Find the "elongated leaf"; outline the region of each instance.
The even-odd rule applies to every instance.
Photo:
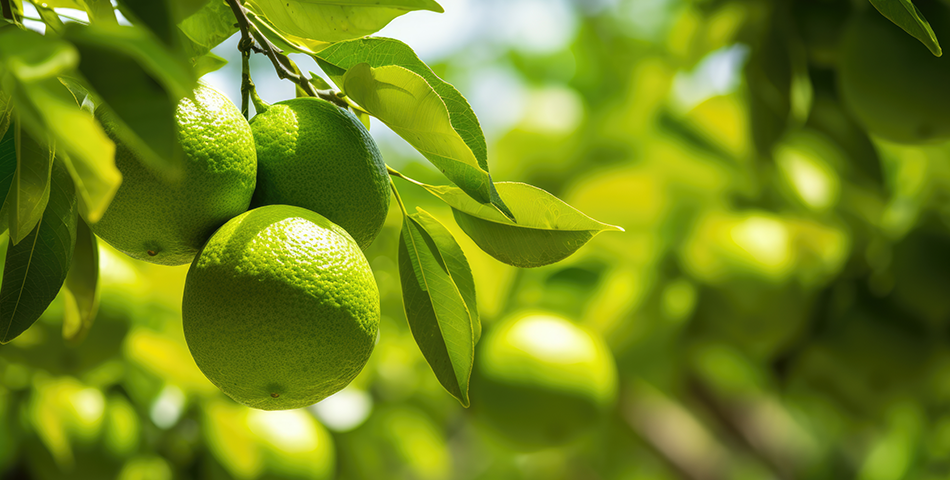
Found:
[[[405,217],[399,245],[399,263],[404,305],[411,332],[424,356],[443,387],[465,407],[469,406],[468,389],[474,355],[476,314],[466,306],[469,301],[474,305],[474,285],[464,255],[452,236],[436,219],[419,208],[417,213]],[[470,291],[463,294],[460,287]],[[453,274],[461,278],[456,280]]]
[[[442,13],[442,7],[433,0],[248,0],[246,4],[259,14],[267,18],[280,32],[306,39],[311,39],[326,42],[335,42],[369,35],[381,29],[393,19],[410,11],[419,10],[428,10]]]
[[[870,0],[871,4],[884,16],[922,43],[930,50],[932,54],[938,57],[942,56],[942,50],[932,28],[923,15],[910,0]]]
[[[15,138],[16,132],[16,128],[14,123],[4,134],[0,142],[0,198],[6,199],[11,186],[15,177],[17,161],[16,146]],[[0,232],[8,231],[9,207],[5,200],[1,209],[0,207]],[[8,243],[7,239],[3,239],[3,244]]]
[[[225,2],[216,0],[207,3],[199,10],[179,23],[178,27],[194,44],[200,47],[201,51],[196,53],[205,54],[239,30],[230,7]]]
[[[12,187],[9,192],[6,201],[9,205],[9,215],[10,239],[13,245],[16,245],[32,232],[41,218],[49,200],[50,190],[50,177],[54,153],[53,149],[43,142],[38,142],[22,129],[17,121],[15,129],[15,145],[17,164]]]
[[[474,155],[451,125],[448,112],[442,100],[421,76],[407,69],[395,65],[373,68],[365,64],[360,64],[349,69],[344,77],[343,89],[346,94],[372,115],[379,119],[405,139],[465,192],[480,203],[501,203],[492,202],[493,183],[488,172],[480,167]]]
[[[0,293],[0,343],[8,343],[32,325],[46,309],[58,293],[66,277],[74,250],[78,217],[73,183],[68,173],[60,163],[56,162],[53,169],[51,190],[49,204],[41,220],[33,231],[20,244],[8,246]]]
[[[66,42],[29,31],[9,28],[0,34],[0,80],[3,91],[10,93],[23,127],[35,138],[51,138],[58,151],[68,154],[74,164],[83,163],[96,177],[113,179],[115,146],[92,117],[77,105],[77,99],[61,80],[75,74],[74,69],[78,62],[78,52]],[[94,205],[107,205],[114,188],[101,190],[102,197],[93,198],[89,203],[91,211]]]
[[[70,24],[63,35],[78,48],[82,59],[78,68],[99,96],[104,100],[120,126],[115,133],[138,153],[141,159],[157,173],[171,177],[179,174],[183,155],[178,141],[174,115],[176,105],[181,98],[190,95],[197,82],[194,72],[185,62],[170,53],[145,32],[133,27],[96,27]]]
[[[326,47],[331,43],[323,41],[299,37],[280,31],[264,17],[256,12],[253,6],[246,6],[246,12],[251,22],[275,45],[286,53],[300,53],[312,55]]]
[[[34,4],[34,6],[41,18],[49,30],[47,31],[57,34],[61,34],[65,26],[60,18],[52,8],[43,4]]]
[[[160,41],[169,46],[177,46],[177,36],[175,31],[177,20],[172,12],[168,0],[118,0],[117,4],[120,10],[127,19],[131,20],[133,24],[147,27]]]
[[[67,342],[77,344],[83,340],[92,326],[98,308],[99,296],[98,282],[99,276],[99,264],[97,239],[85,222],[80,218],[77,223],[76,236],[76,242],[72,259],[64,284],[64,292],[66,297],[64,314],[63,335]]]
[[[515,182],[500,182],[496,184],[500,194],[511,207],[519,222],[514,222],[490,206],[477,203],[457,188],[427,185],[415,182],[452,207],[456,221],[463,230],[482,250],[503,263],[524,268],[537,267],[557,262],[571,255],[597,234],[604,231],[623,231],[621,227],[605,224],[593,219],[544,190],[527,184]]]
[[[415,53],[408,45],[394,39],[370,37],[336,43],[318,52],[315,56],[321,67],[341,89],[346,92],[345,77],[350,69],[364,63],[373,68],[399,66],[419,75],[439,97],[445,107],[451,128],[469,150],[470,154],[463,151],[453,153],[448,156],[469,163],[473,156],[478,169],[485,171],[471,178],[464,176],[453,177],[453,170],[442,167],[444,162],[437,154],[425,154],[434,148],[428,144],[437,142],[437,138],[425,139],[416,142],[404,137],[447,175],[450,180],[468,192],[474,192],[473,198],[484,203],[492,202],[510,217],[510,212],[498,196],[488,173],[487,149],[485,139],[477,118],[470,105],[457,89],[437,76]],[[369,112],[385,123],[397,122],[381,116],[384,112]],[[489,179],[486,189],[482,183],[485,177]],[[460,148],[457,142],[452,142],[455,148]],[[387,97],[382,97],[379,101],[387,101]],[[420,84],[417,89],[424,91]],[[358,99],[351,95],[354,100],[360,103]],[[442,120],[440,111],[438,121]],[[444,146],[436,151],[445,150]]]

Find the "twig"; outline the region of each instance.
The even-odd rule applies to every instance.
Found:
[[[309,96],[322,98],[344,108],[348,107],[347,103],[343,100],[330,93],[315,90],[309,80],[297,70],[292,61],[284,54],[282,50],[271,42],[249,18],[240,0],[227,0],[237,21],[242,34],[242,46],[249,50],[252,49],[266,55],[271,61],[278,76],[282,79],[291,80]],[[261,47],[256,48],[251,44],[246,44],[245,39],[252,39]]]

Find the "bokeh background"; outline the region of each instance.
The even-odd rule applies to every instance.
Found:
[[[843,479],[882,480],[947,478],[950,474],[950,355],[945,337],[950,313],[950,145],[905,146],[870,137],[841,105],[835,81],[838,37],[849,16],[870,6],[865,1],[681,0],[442,0],[446,13],[415,12],[398,18],[378,35],[402,39],[470,100],[488,140],[490,169],[496,181],[524,181],[546,189],[594,218],[626,229],[597,236],[576,254],[555,265],[523,270],[501,264],[479,250],[455,225],[449,208],[419,188],[396,179],[403,201],[430,211],[456,235],[472,266],[484,330],[527,309],[557,315],[602,335],[613,353],[619,377],[618,398],[606,417],[569,444],[522,453],[493,437],[439,385],[412,339],[402,307],[396,255],[401,215],[395,207],[368,255],[382,298],[381,336],[367,367],[349,388],[309,409],[272,413],[246,410],[225,397],[198,372],[183,340],[179,311],[185,270],[143,264],[101,247],[101,310],[89,337],[79,347],[63,344],[59,299],[33,328],[0,350],[0,478],[166,479],[188,478],[487,479]],[[415,150],[375,120],[371,128],[387,163],[411,177],[434,185],[446,182]],[[239,103],[240,62],[234,37],[214,50],[231,64],[204,78]],[[294,96],[293,84],[277,79],[267,58],[254,55],[252,76],[264,100],[274,102]],[[293,55],[301,70],[319,72],[311,58]]]

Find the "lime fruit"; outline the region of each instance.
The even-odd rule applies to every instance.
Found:
[[[514,316],[492,329],[480,343],[473,374],[471,391],[473,412],[480,421],[513,449],[528,451],[565,444],[596,425],[616,399],[617,381],[615,362],[609,349],[600,336],[556,315],[537,312],[525,312]]]
[[[194,90],[194,101],[183,97],[176,109],[178,136],[184,155],[180,181],[170,183],[157,176],[137,159],[131,149],[116,140],[114,124],[104,117],[103,127],[116,144],[115,162],[124,179],[113,200],[100,220],[91,227],[95,234],[118,250],[136,259],[164,265],[179,265],[189,263],[212,233],[226,221],[248,209],[256,181],[256,154],[250,127],[238,109],[223,95],[209,87],[202,85]]]
[[[363,368],[373,349],[379,324],[379,295],[371,269],[356,242],[341,228],[320,215],[300,207],[277,205],[260,207],[233,218],[212,235],[193,262],[185,280],[182,308],[184,335],[195,362],[208,379],[236,401],[252,407],[267,410],[291,409],[311,405],[344,388]]]
[[[280,204],[299,206],[319,213],[345,229],[364,250],[370,245],[381,229],[388,212],[390,200],[390,185],[386,167],[375,143],[365,128],[354,115],[324,100],[306,97],[276,103],[250,120],[257,149],[258,162],[258,180],[252,203],[252,207]]]
[[[950,89],[950,58],[933,56],[926,47],[873,9],[867,8],[848,23],[841,39],[838,70],[839,92],[845,105],[869,132],[891,141],[910,144],[929,143],[950,139]],[[950,13],[942,5],[932,5],[936,8],[923,11],[938,38],[950,37]]]

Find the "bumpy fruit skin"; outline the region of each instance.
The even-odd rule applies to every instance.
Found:
[[[900,143],[916,144],[937,142],[950,139],[950,57],[934,57],[925,46],[870,7],[850,20],[843,34],[840,46],[838,72],[839,92],[845,105],[868,131],[885,139]],[[936,2],[930,2],[932,7],[923,11],[938,38],[943,38],[950,33],[950,10]],[[923,7],[929,3],[914,2]]]
[[[184,335],[197,365],[212,383],[233,399],[248,406],[266,410],[292,409],[311,405],[344,388],[361,371],[373,349],[379,324],[379,295],[373,274],[360,248],[344,230],[318,214],[299,207],[276,205],[257,208],[231,219],[210,238],[192,264],[186,278],[182,307]]]
[[[195,91],[195,101],[184,97],[177,106],[178,139],[184,153],[181,181],[170,182],[158,177],[139,161],[130,149],[119,141],[114,134],[115,126],[106,119],[102,122],[106,132],[116,143],[116,165],[122,174],[123,180],[112,202],[100,220],[91,227],[95,234],[117,249],[136,259],[164,265],[178,265],[190,263],[198,251],[215,230],[231,218],[247,210],[256,184],[257,159],[250,126],[232,102],[214,89],[201,85]]]
[[[345,229],[365,251],[381,230],[388,212],[390,201],[390,186],[386,166],[372,137],[354,115],[323,100],[307,97],[279,102],[252,118],[250,122],[256,143],[258,159],[258,180],[251,207],[280,204],[299,206],[319,213]]]
[[[516,450],[529,451],[565,444],[596,425],[616,400],[617,376],[613,356],[600,336],[557,316],[540,312],[522,312],[494,327],[479,344],[471,389],[473,412],[481,423]]]

